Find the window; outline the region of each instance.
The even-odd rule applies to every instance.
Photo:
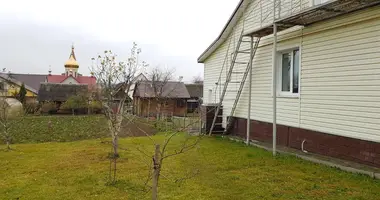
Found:
[[[279,87],[282,94],[298,94],[299,92],[299,85],[300,63],[300,56],[299,49],[283,52],[281,54],[280,70],[279,71],[280,82],[279,80],[280,87]]]
[[[185,107],[185,100],[182,99],[178,99],[177,102],[177,107],[180,108]]]

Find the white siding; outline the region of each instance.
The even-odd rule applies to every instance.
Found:
[[[375,7],[320,23],[302,29],[297,27],[279,33],[278,49],[285,49],[300,45],[301,53],[301,93],[300,98],[278,98],[277,118],[279,124],[302,128],[349,137],[380,142],[380,7]],[[268,36],[261,39],[260,46],[253,61],[252,96],[252,104],[251,115],[252,119],[267,122],[272,122],[272,37]],[[205,81],[204,96],[208,96],[208,89],[213,89],[213,97],[216,101],[205,103],[217,103],[219,98],[219,89],[215,94],[215,84],[222,73],[222,84],[225,80],[227,69],[226,65],[221,74],[221,69],[228,50],[228,63],[230,62],[230,55],[233,51],[243,26],[242,18],[229,38],[233,38],[229,50],[228,49],[229,39],[220,47],[205,61]],[[248,84],[245,85],[234,116],[246,118],[248,101]],[[231,92],[226,95],[224,103],[224,116],[228,116],[236,93]],[[245,30],[258,28],[258,24],[248,20],[245,25]],[[247,16],[256,4],[252,2],[244,15]],[[229,90],[237,89],[238,84],[230,84]],[[247,56],[241,56],[237,61],[248,61]],[[235,70],[244,70],[246,66],[235,66]],[[239,80],[240,77],[234,77],[233,80]],[[241,49],[248,49],[247,45]]]
[[[301,78],[301,104],[300,127],[332,134],[380,142],[380,17],[380,8],[373,8],[368,10],[356,13],[346,17],[333,20],[310,27],[310,30],[306,29],[302,47],[302,58],[303,64]],[[345,23],[351,23],[360,20],[365,20],[360,22],[343,26],[312,34],[307,34],[318,29]],[[366,20],[368,17],[375,18],[371,20]]]
[[[78,83],[73,77],[69,77],[62,82],[64,84],[78,84]]]

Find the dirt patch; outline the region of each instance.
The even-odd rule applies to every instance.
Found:
[[[122,130],[120,134],[120,137],[141,137],[149,135],[154,135],[159,131],[157,130],[156,130],[152,124],[150,124],[143,119],[138,118],[135,120],[132,121],[134,122],[129,122],[126,120],[124,121],[122,126]]]

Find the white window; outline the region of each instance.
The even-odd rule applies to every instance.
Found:
[[[278,74],[279,74],[279,82],[278,80],[279,85],[279,89],[280,95],[293,95],[297,96],[299,93],[300,68],[300,54],[299,49],[292,49],[294,50],[284,51],[280,53],[280,58]]]

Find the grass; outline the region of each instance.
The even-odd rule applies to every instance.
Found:
[[[336,169],[311,163],[291,156],[280,155],[276,159],[272,158],[271,153],[263,150],[219,138],[204,138],[199,147],[185,154],[164,160],[164,175],[161,179],[160,191],[160,199],[226,199],[230,200],[275,199],[294,199],[375,200],[380,199],[380,181],[365,176],[347,173]],[[10,152],[0,151],[0,199],[137,199],[149,199],[150,195],[142,191],[147,173],[147,168],[144,164],[144,160],[152,160],[142,156],[136,147],[143,148],[153,156],[153,147],[149,138],[136,138],[120,139],[121,146],[127,149],[122,151],[118,170],[119,177],[116,185],[106,185],[107,171],[110,162],[106,158],[110,148],[109,144],[103,142],[99,139],[61,143],[25,144],[15,144]],[[174,139],[170,148],[171,152],[184,140],[185,136],[181,135]],[[171,180],[188,176],[199,169],[199,173],[180,183],[175,183]],[[163,140],[164,136],[160,134],[153,137],[157,140]]]
[[[20,122],[12,126],[10,130],[13,136],[12,143],[28,143],[51,142],[64,142],[98,138],[103,137],[107,137],[108,135],[106,123],[104,116],[100,115],[93,115],[73,116],[69,115],[65,116],[54,115],[52,116],[29,116],[25,118]]]

